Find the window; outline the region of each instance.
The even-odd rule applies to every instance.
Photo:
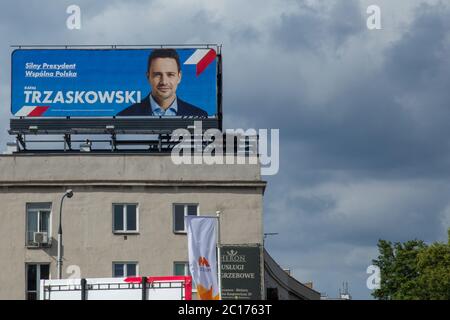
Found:
[[[174,275],[177,276],[190,276],[189,263],[187,262],[174,262]]]
[[[191,275],[188,262],[174,262],[174,276],[191,276]],[[192,287],[195,292],[196,292],[196,285],[192,280]]]
[[[186,233],[186,231],[184,217],[190,215],[198,215],[198,204],[174,204],[173,206],[174,222],[174,232],[177,233]]]
[[[138,211],[137,204],[113,204],[113,232],[118,233],[134,233],[138,232]]]
[[[137,276],[138,274],[138,263],[136,262],[117,262],[113,263],[113,277],[124,277]]]
[[[51,225],[50,221],[51,213],[51,203],[27,203],[26,208],[26,221],[27,225],[26,240],[26,244],[29,246],[37,245],[34,241],[34,232],[47,232],[47,238],[50,239],[50,231]]]
[[[50,264],[26,264],[26,300],[37,300],[38,298],[37,294],[40,284],[40,280],[48,280],[49,276]]]

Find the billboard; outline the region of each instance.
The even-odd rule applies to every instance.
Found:
[[[186,48],[180,49],[154,48],[152,49],[18,49],[12,52],[11,114],[18,117],[121,117],[129,116],[214,118],[218,116],[217,104],[217,55],[215,49],[205,48]]]
[[[261,252],[261,247],[258,245],[250,246],[252,245],[245,246],[221,245],[221,282],[222,300],[258,300],[262,299]]]

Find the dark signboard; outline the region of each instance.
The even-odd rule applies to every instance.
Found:
[[[259,245],[250,246],[224,245],[221,248],[221,268],[222,300],[258,300],[262,299],[261,294],[262,283],[261,272],[261,249]]]

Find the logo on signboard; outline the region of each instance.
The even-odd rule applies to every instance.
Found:
[[[246,258],[245,255],[239,255],[237,250],[232,249],[227,251],[226,250],[226,255],[222,256],[222,261],[225,262],[239,262],[244,263],[246,262]]]

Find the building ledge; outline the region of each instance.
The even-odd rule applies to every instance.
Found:
[[[27,181],[23,180],[9,181],[0,181],[0,187],[6,188],[13,187],[41,187],[80,186],[105,187],[194,187],[198,188],[207,187],[232,188],[260,188],[265,189],[267,183],[264,181],[190,181],[175,180],[155,181],[145,181],[137,180],[133,181],[123,179],[125,180],[60,180],[62,181],[54,180],[39,180]]]

